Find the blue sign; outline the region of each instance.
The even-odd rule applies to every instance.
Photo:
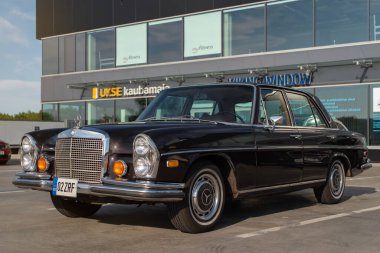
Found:
[[[286,87],[303,86],[310,86],[312,82],[312,75],[308,75],[304,73],[296,73],[292,74],[280,74],[269,76],[249,76],[231,77],[227,79],[227,82],[232,83],[242,83],[263,84]]]

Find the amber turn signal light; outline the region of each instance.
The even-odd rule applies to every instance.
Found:
[[[49,166],[49,163],[45,157],[40,157],[37,163],[37,165],[39,172],[46,172]]]
[[[116,176],[121,177],[125,175],[127,171],[127,166],[124,161],[119,160],[115,162],[113,166],[113,171]]]
[[[175,168],[179,167],[179,161],[177,160],[168,160],[167,163],[167,167],[170,168]]]

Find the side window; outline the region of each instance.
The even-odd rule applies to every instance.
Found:
[[[281,91],[273,89],[261,89],[261,95],[264,106],[268,119],[269,119],[276,122],[276,125],[288,126],[292,124],[290,118],[289,113],[287,110],[286,102],[285,101]],[[259,116],[260,115],[264,115],[260,112]]]
[[[325,121],[320,113],[316,107],[312,104],[311,105],[315,119],[316,123],[316,127],[321,127],[326,128],[327,126],[327,125]]]
[[[305,96],[298,94],[287,92],[287,95],[291,109],[293,113],[295,124],[296,126],[313,127],[319,127],[325,125],[321,117],[316,109],[313,110],[312,106],[309,102],[308,98]]]

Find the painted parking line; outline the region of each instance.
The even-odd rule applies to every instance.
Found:
[[[235,237],[246,239],[244,238],[249,238],[266,234],[268,233],[280,231],[289,228],[299,227],[317,223],[341,218],[349,216],[356,214],[360,214],[364,213],[369,212],[380,210],[380,206],[377,206],[369,208],[354,211],[346,213],[342,213],[313,219],[303,221],[296,223],[283,226],[274,227],[261,230],[249,233],[246,233],[238,235]]]
[[[362,180],[371,179],[380,178],[380,176],[373,176],[371,177],[360,177],[348,178],[347,181],[353,181]]]
[[[0,194],[5,194],[18,193],[22,193],[26,191],[17,190],[19,191],[0,191]]]
[[[0,170],[0,174],[2,172],[20,172],[20,170]]]

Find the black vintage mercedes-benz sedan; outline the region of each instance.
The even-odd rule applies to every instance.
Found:
[[[58,211],[67,217],[84,217],[92,215],[105,203],[167,203],[170,220],[175,227],[183,232],[196,233],[210,230],[218,221],[222,215],[226,201],[309,188],[314,189],[316,198],[320,203],[333,204],[341,201],[345,188],[346,176],[351,177],[371,167],[365,138],[360,134],[348,131],[342,124],[334,121],[327,112],[317,97],[297,90],[261,85],[235,84],[208,84],[163,90],[133,123],[95,125],[65,129],[55,129],[30,132],[22,138],[20,155],[23,172],[18,173],[13,183],[19,187],[50,192],[52,202]]]

